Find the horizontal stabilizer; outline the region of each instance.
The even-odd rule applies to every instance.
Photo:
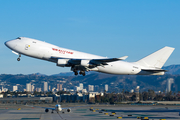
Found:
[[[140,69],[143,71],[156,73],[157,72],[167,72],[169,70],[157,69]]]

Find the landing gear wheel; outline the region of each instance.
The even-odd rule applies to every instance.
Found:
[[[20,61],[21,54],[19,54],[19,58],[18,56],[17,61]]]
[[[80,71],[79,73],[81,76],[82,72],[82,71]]]
[[[85,76],[85,71],[80,71],[79,74]]]
[[[75,75],[79,75],[78,74],[77,70],[76,72],[74,72]]]
[[[17,61],[20,61],[20,58],[17,58]]]
[[[84,76],[85,76],[85,72],[81,74],[83,75]]]

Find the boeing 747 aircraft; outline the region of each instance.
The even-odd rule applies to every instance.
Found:
[[[85,72],[88,71],[94,71],[106,73],[110,74],[125,75],[163,75],[167,71],[162,69],[161,69],[164,64],[167,60],[174,50],[174,48],[170,47],[165,47],[136,62],[127,62],[123,61],[129,56],[126,56],[118,58],[109,58],[90,54],[63,48],[41,41],[38,40],[25,37],[19,37],[15,39],[5,42],[5,45],[12,50],[12,52],[18,55],[19,56],[17,59],[19,62],[20,60],[21,55],[25,55],[31,57],[48,61],[56,63],[57,66],[62,67],[71,67],[71,69],[74,73],[76,75],[80,74],[81,75],[85,76]]]
[[[69,108],[62,108],[60,104],[55,105],[55,108],[45,108],[45,112],[48,112],[49,110],[49,109],[53,111],[51,112],[52,114],[54,110],[55,111],[57,112],[57,113],[62,111],[65,110],[68,112],[71,112],[71,109]]]
[[[71,108],[75,108],[76,107],[62,108],[60,104],[57,104],[57,105],[56,104],[54,108],[49,108],[49,107],[31,106],[31,105],[25,105],[30,107],[43,108],[45,109],[45,112],[49,112],[49,110],[53,110],[50,112],[53,113],[55,111],[58,113],[62,111],[63,114],[66,111],[66,112],[71,112]],[[82,106],[77,106],[77,107],[82,107]],[[84,106],[83,106],[84,107]]]

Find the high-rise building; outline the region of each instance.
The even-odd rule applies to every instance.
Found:
[[[135,90],[136,92],[136,101],[139,101],[140,100],[139,96],[139,92],[140,86],[137,86]]]
[[[168,80],[167,78],[167,93],[171,91],[171,86],[173,82],[174,84],[174,79],[173,78],[169,78]]]
[[[83,83],[79,83],[80,90],[83,90]]]
[[[60,91],[62,91],[62,84],[60,84]]]
[[[108,84],[105,84],[105,91],[108,91]]]
[[[57,89],[58,91],[62,91],[62,84],[57,84]]]
[[[27,92],[31,92],[31,83],[26,83],[26,90]]]
[[[31,92],[34,92],[34,85],[31,85]]]
[[[17,91],[18,90],[18,86],[13,86],[13,91]]]
[[[48,90],[48,83],[46,82],[44,82],[44,92],[47,92]]]
[[[89,92],[93,92],[94,90],[94,85],[88,85],[88,90]]]
[[[51,86],[49,84],[48,90],[51,91]]]

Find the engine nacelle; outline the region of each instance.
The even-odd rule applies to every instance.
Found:
[[[65,67],[66,64],[67,66],[69,59],[58,59],[57,64],[57,66],[64,67]]]
[[[80,66],[81,65],[85,67],[88,67],[89,65],[89,61],[91,60],[81,60]]]
[[[71,109],[69,108],[68,107],[67,112],[71,112]]]
[[[46,109],[45,108],[45,112],[48,112],[50,110]]]

